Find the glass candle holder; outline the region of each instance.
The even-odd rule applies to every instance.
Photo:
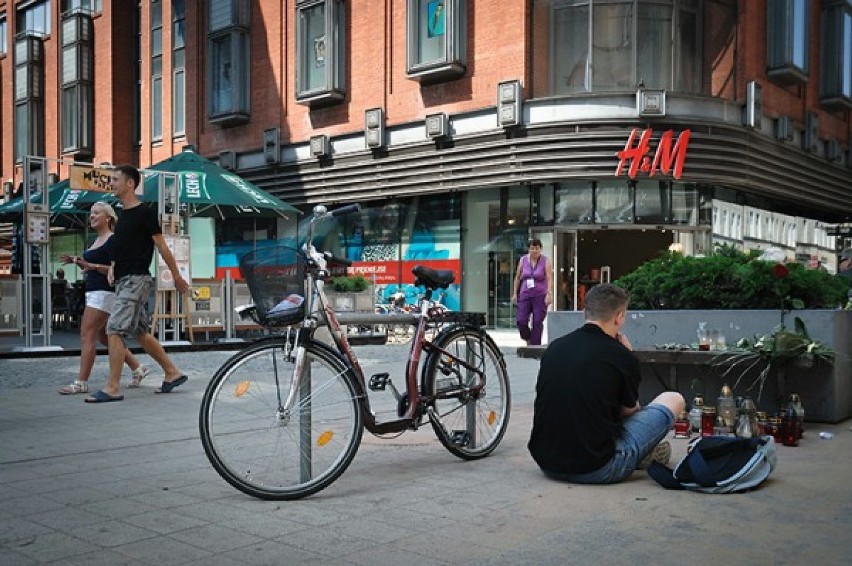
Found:
[[[703,436],[712,436],[714,433],[714,428],[716,420],[716,408],[714,407],[706,406],[703,408],[701,434]]]

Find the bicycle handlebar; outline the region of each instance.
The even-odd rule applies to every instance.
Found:
[[[348,267],[352,265],[353,261],[349,259],[345,258],[337,257],[328,252],[323,252],[323,254],[329,267],[335,265],[344,267]]]

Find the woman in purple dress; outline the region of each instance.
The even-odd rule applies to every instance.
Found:
[[[522,339],[526,341],[528,345],[541,345],[544,320],[549,306],[552,302],[553,273],[552,266],[546,256],[542,255],[542,242],[538,239],[529,239],[528,244],[528,253],[520,258],[518,264],[514,281],[514,292],[511,300],[517,304],[517,325]],[[530,317],[533,321],[530,327]]]

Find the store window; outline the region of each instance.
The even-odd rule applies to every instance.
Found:
[[[648,88],[676,90],[700,94],[702,87],[702,67],[701,0],[659,0],[652,2],[636,0],[534,0],[532,45],[534,97],[591,92],[614,92],[635,90],[640,84]]]
[[[180,136],[185,134],[186,114],[186,79],[185,56],[185,0],[172,0],[172,113],[172,121],[173,135]]]
[[[598,182],[595,192],[595,208],[597,221],[602,224],[617,224],[630,223],[634,222],[633,201],[629,184],[618,180]]]
[[[208,80],[207,84],[208,106],[208,118],[211,123],[223,126],[233,126],[247,123],[250,117],[250,27],[250,3],[246,0],[210,0],[208,7]]]
[[[51,34],[51,4],[50,0],[35,0],[28,2],[22,2],[18,4],[17,13],[17,24],[16,28],[18,33],[45,36]]]
[[[464,75],[466,71],[466,22],[467,0],[407,0],[407,76],[425,83],[454,79]]]
[[[163,66],[162,55],[163,40],[162,25],[162,2],[158,0],[152,0],[150,7],[150,22],[151,30],[150,34],[151,90],[150,97],[151,109],[151,141],[157,142],[162,140],[162,120],[163,116],[162,91],[163,82],[162,73]]]
[[[345,94],[346,22],[346,4],[339,0],[301,0],[296,7],[297,34],[296,41],[297,46],[296,100],[314,107],[337,103],[343,99]]]
[[[666,181],[643,181],[633,182],[635,198],[635,220],[637,224],[644,224],[665,225],[671,223],[671,200],[670,183]]]
[[[556,208],[555,223],[559,225],[584,224],[594,223],[594,196],[593,183],[586,181],[574,181],[556,184]]]
[[[43,42],[40,37],[33,35],[24,35],[17,38],[14,45],[14,152],[16,162],[22,162],[26,155],[45,155],[44,139],[45,133],[44,98],[44,71]]]
[[[808,52],[810,12],[808,0],[770,0],[767,4],[767,77],[778,84],[790,84],[808,81]]]
[[[852,3],[846,0],[842,1],[827,2],[822,12],[821,19],[821,46],[820,63],[821,67],[820,96],[820,103],[829,108],[841,110],[852,108]]]
[[[64,12],[61,23],[62,65],[61,78],[61,134],[63,153],[73,152],[80,154],[78,158],[90,158],[94,153],[94,70],[93,65],[94,51],[93,24],[91,16],[84,12]]]

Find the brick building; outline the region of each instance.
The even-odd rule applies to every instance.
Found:
[[[752,248],[781,247],[789,257],[834,267],[837,242],[827,230],[852,221],[852,123],[852,3],[848,0],[348,0],[203,0],[0,0],[0,176],[11,189],[21,180],[16,161],[25,154],[150,165],[189,146],[294,205],[361,202],[364,210],[329,230],[325,245],[354,260],[360,273],[374,274],[385,295],[400,286],[413,295],[408,272],[414,262],[457,270],[459,284],[447,293],[449,306],[487,311],[494,323],[511,325],[511,277],[530,234],[542,239],[558,273],[574,289],[591,275],[616,278],[661,250],[674,246],[702,254],[719,241]],[[219,275],[256,238],[287,238],[290,229],[273,220],[257,219],[209,225]],[[560,309],[574,301],[561,296]]]

